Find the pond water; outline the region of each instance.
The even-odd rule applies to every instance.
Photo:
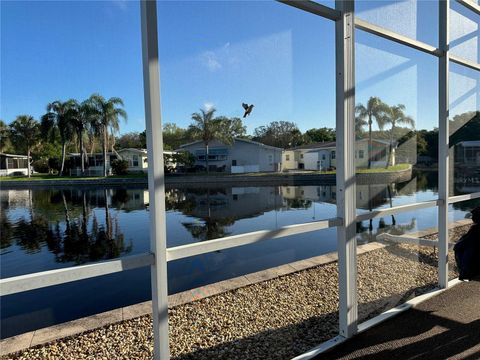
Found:
[[[1,239],[0,268],[2,278],[100,261],[149,251],[149,200],[147,188],[142,186],[124,187],[77,187],[70,187],[0,190],[1,211],[0,220]],[[306,185],[250,186],[223,186],[167,187],[166,195],[167,221],[168,247],[265,229],[276,229],[282,226],[336,217],[336,188],[331,185]],[[124,272],[28,292],[1,297],[1,338],[140,302],[150,299],[150,276],[149,267]],[[336,229],[332,228],[174,261],[169,263],[169,294],[322,254],[336,250]],[[357,213],[437,198],[436,174],[416,173],[411,181],[401,184],[357,185]],[[437,208],[430,208],[416,212],[400,214],[357,224],[359,243],[374,240],[376,235],[385,231],[398,234],[437,226]],[[468,208],[452,208],[451,217],[455,220],[465,218]]]

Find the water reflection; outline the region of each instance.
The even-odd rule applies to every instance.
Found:
[[[149,251],[149,193],[144,187],[120,188],[65,187],[52,189],[14,190],[1,189],[0,236],[1,244],[0,267],[3,278]],[[335,217],[337,186],[320,184],[300,186],[227,186],[184,188],[166,187],[167,226],[167,238],[169,247],[216,238]],[[151,299],[148,267],[124,272],[44,289],[3,297],[1,310],[2,336],[8,336]],[[169,294],[175,293],[299,260],[336,251],[336,229],[332,228],[287,237],[169,262],[168,267]],[[357,188],[358,213],[412,202],[412,196],[417,201],[436,199],[436,184],[431,182],[430,173],[417,174],[408,182],[390,185],[380,184],[359,184]],[[385,232],[397,234],[437,226],[437,210],[433,208],[416,213],[404,213],[357,223],[359,243],[374,241],[377,234]],[[453,207],[453,219],[463,218],[466,212],[458,209],[462,203]]]
[[[82,264],[88,262],[116,258],[131,251],[132,243],[127,243],[120,227],[118,219],[111,216],[109,206],[109,195],[107,189],[91,190],[65,189],[61,190],[2,190],[1,195],[2,210],[1,221],[1,248],[5,249],[15,245],[28,254],[39,253],[45,244],[50,253],[54,254],[55,262],[62,263],[72,262],[76,264]],[[104,212],[103,222],[99,223],[96,213],[91,212],[92,202],[95,207],[103,206]],[[9,210],[15,210],[19,208],[23,211],[18,215],[14,212],[9,220],[8,216]]]
[[[148,232],[132,230],[140,221],[148,223],[148,191],[144,188],[70,188],[57,189],[5,190],[0,191],[3,210],[0,217],[2,255],[14,250],[16,246],[26,254],[36,254],[45,249],[54,256],[54,262],[80,264],[95,261],[115,258],[148,247]],[[262,187],[225,187],[167,188],[166,193],[167,225],[169,246],[175,246],[181,237],[180,243],[210,240],[249,231],[272,229],[291,224],[335,217],[336,185],[311,185],[301,186],[286,185]],[[409,182],[401,184],[379,184],[357,185],[357,206],[360,212],[372,211],[379,208],[395,206],[395,200],[415,193],[417,186],[408,186]],[[374,240],[375,234],[387,231],[401,233],[415,228],[415,218],[399,224],[393,214],[387,226],[384,219],[372,220],[358,224],[359,240]],[[416,177],[416,185],[432,189],[428,174]],[[178,223],[182,228],[173,226]]]

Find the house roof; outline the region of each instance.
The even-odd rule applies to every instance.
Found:
[[[289,150],[303,150],[327,148],[333,148],[336,146],[336,142],[332,141],[328,142],[314,143],[313,144],[303,145],[295,147],[288,149]]]
[[[275,147],[258,142],[246,139],[239,138],[235,138],[234,141],[237,142],[242,142],[249,143],[253,145],[259,146],[265,148],[282,151],[283,149],[276,147]],[[179,150],[183,149],[188,146],[194,145],[202,142],[202,140],[198,140],[193,142],[181,145]]]
[[[461,145],[464,147],[480,147],[480,140],[476,140],[472,141],[463,141],[458,144]]]
[[[26,159],[29,157],[25,155],[8,154],[6,153],[0,153],[0,155],[7,157],[16,158],[21,158]]]
[[[75,157],[80,156],[80,153],[68,153],[67,156],[71,156]],[[96,155],[102,155],[103,157],[103,153],[92,153],[94,154],[87,153],[87,156]],[[111,152],[107,152],[107,155],[115,155],[115,153]]]
[[[121,149],[117,151],[119,153],[127,151],[134,152],[144,154],[148,153],[146,149],[129,148],[123,148],[125,149]]]
[[[304,145],[299,146],[291,148],[285,150],[313,150],[326,149],[335,148],[336,146],[336,142],[334,141],[330,141],[326,142],[322,142]],[[388,141],[380,139],[372,139],[373,142],[377,142],[387,145],[391,144]],[[368,139],[357,139],[356,142],[361,142],[368,141]]]

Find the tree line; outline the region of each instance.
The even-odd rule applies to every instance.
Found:
[[[103,174],[107,176],[107,149],[116,154],[116,149],[129,148],[146,148],[146,132],[131,132],[118,136],[121,119],[128,120],[122,99],[115,97],[107,99],[98,94],[94,94],[82,102],[73,99],[62,101],[58,100],[47,104],[45,113],[39,121],[28,115],[19,115],[9,126],[0,120],[0,151],[28,155],[29,175],[32,155],[35,160],[34,165],[51,170],[57,170],[60,176],[65,172],[66,151],[80,152],[81,171],[84,175],[87,165],[87,153],[92,154],[100,149],[103,154]],[[217,116],[215,107],[208,110],[201,109],[191,115],[191,123],[187,128],[183,128],[174,123],[165,123],[163,127],[164,150],[174,150],[185,144],[198,140],[204,142],[206,165],[208,171],[208,150],[212,141],[216,140],[232,145],[234,137],[248,139],[272,146],[287,149],[309,144],[336,141],[336,129],[326,127],[312,128],[302,133],[296,123],[289,121],[273,121],[266,125],[255,128],[252,135],[247,135],[245,126],[240,118],[236,117]],[[406,113],[406,107],[402,104],[390,106],[378,97],[372,97],[364,104],[357,104],[356,108],[355,131],[357,139],[368,138],[368,167],[372,166],[373,139],[382,139],[388,141],[389,145],[387,168],[392,162],[393,149],[416,136],[417,155],[428,155],[435,161],[438,157],[438,129],[428,130],[415,130],[415,120]],[[457,132],[456,136],[464,140],[476,131],[466,130],[465,125],[480,123],[471,119],[480,119],[477,111],[455,116],[450,122],[451,133],[461,129],[465,134]],[[372,129],[375,123],[379,130]]]
[[[123,100],[117,97],[107,99],[99,94],[92,94],[89,98],[81,102],[75,99],[70,99],[66,101],[57,100],[47,104],[45,114],[38,120],[29,115],[19,115],[9,126],[0,120],[0,136],[1,152],[7,152],[27,155],[28,176],[30,177],[32,152],[37,160],[37,167],[57,170],[60,176],[64,174],[67,151],[76,151],[80,154],[81,172],[85,174],[87,162],[87,151],[94,153],[100,144],[103,155],[103,174],[107,176],[107,148],[115,153],[115,136],[120,130],[120,119],[127,120],[127,114],[125,110]]]
[[[246,135],[246,128],[240,118],[229,118],[222,116],[215,116],[216,108],[207,109],[192,114],[192,124],[187,128],[182,128],[172,123],[165,123],[163,130],[164,149],[176,150],[182,145],[197,140],[201,140],[205,148],[205,162],[208,173],[208,153],[210,143],[215,139],[228,145],[232,143],[234,138],[241,138],[248,139],[272,146],[284,149],[321,142],[336,141],[336,129],[326,127],[310,129],[302,133],[296,123],[288,121],[274,121],[266,125],[255,128],[252,135]],[[365,105],[359,103],[356,107],[356,122],[355,130],[357,138],[363,138],[365,134],[364,128],[368,125],[369,150],[368,167],[371,168],[371,159],[373,136],[372,126],[375,121],[380,131],[388,133],[389,149],[387,168],[392,162],[392,155],[396,142],[399,125],[405,125],[414,127],[415,123],[411,117],[405,114],[405,106],[401,104],[389,106],[377,97],[371,97]],[[145,137],[143,133],[128,133],[118,139],[119,146],[132,147],[142,146]],[[388,131],[384,131],[386,127],[390,127]]]

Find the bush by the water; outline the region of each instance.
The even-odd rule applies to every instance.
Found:
[[[53,157],[48,159],[48,166],[50,170],[57,172],[59,172],[61,168],[61,159],[56,157]]]
[[[128,165],[128,161],[124,160],[117,159],[113,160],[111,164],[113,173],[116,175],[123,175],[127,174]]]
[[[41,159],[34,161],[32,165],[35,172],[40,173],[49,173],[50,168],[49,167],[48,161],[45,159]]]

